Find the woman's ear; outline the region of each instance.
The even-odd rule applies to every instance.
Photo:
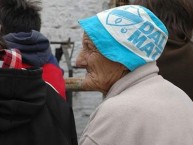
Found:
[[[130,71],[128,68],[121,64],[120,63],[122,72],[122,77],[128,74]]]
[[[121,65],[121,69],[125,71],[129,71],[127,70],[129,69],[122,64],[119,65]]]

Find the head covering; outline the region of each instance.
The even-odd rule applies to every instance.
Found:
[[[51,63],[59,67],[58,63],[55,57],[52,55],[49,41],[43,34],[37,31],[33,30],[30,32],[26,32],[10,33],[4,36],[3,37],[8,47],[8,49],[16,48],[19,49],[22,55],[23,62],[34,66],[41,67],[46,64],[49,63]]]
[[[168,31],[164,25],[151,11],[144,7],[135,5],[127,5],[125,6],[118,7],[111,9],[107,10],[99,13],[95,16],[84,19],[79,21],[81,26],[95,45],[102,55],[111,60],[115,62],[119,62],[125,66],[131,71],[132,71],[141,66],[149,62],[157,60],[163,51],[164,48],[167,41],[168,35]]]

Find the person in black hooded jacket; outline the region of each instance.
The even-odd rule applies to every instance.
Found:
[[[73,113],[72,109],[59,95],[49,84],[42,80],[42,69],[36,68],[22,69],[22,59],[20,51],[16,49],[7,49],[5,44],[0,39],[0,145],[77,145],[77,138]]]
[[[8,47],[8,49],[16,48],[19,49],[22,55],[23,63],[23,67],[25,68],[33,66],[39,67],[43,67],[43,75],[42,73],[43,80],[51,84],[57,91],[64,100],[67,100],[65,86],[65,81],[63,77],[63,71],[60,67],[56,59],[52,54],[50,44],[48,39],[40,32],[41,26],[41,18],[40,13],[41,9],[39,1],[27,0],[0,0],[0,23],[1,25],[0,32]]]

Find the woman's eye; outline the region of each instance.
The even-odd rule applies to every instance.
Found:
[[[83,48],[84,46],[85,50],[90,51],[95,51],[96,49],[94,45],[91,41],[87,40],[86,39],[83,43]]]
[[[87,43],[85,45],[85,49],[89,49],[89,47]]]
[[[87,45],[89,49],[93,49],[95,47],[93,45],[88,43],[88,45]]]

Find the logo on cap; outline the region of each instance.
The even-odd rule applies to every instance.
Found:
[[[116,8],[111,11],[108,11],[108,13],[106,17],[106,24],[105,28],[109,29],[109,31],[115,39],[118,35],[120,38],[123,34],[123,37],[120,42],[118,39],[117,39],[121,44],[126,42],[126,41],[130,44],[132,44],[133,48],[131,48],[131,45],[128,45],[130,50],[142,57],[147,61],[150,60],[148,61],[156,60],[160,55],[163,50],[164,45],[167,39],[167,36],[163,35],[163,32],[159,29],[145,10],[144,10],[140,7],[136,7],[128,6],[130,7],[126,7],[123,9]],[[118,30],[119,28],[121,33],[117,35],[116,33],[118,28]],[[108,28],[112,27],[117,27],[117,28],[113,28],[114,32],[110,29]],[[143,18],[140,16],[143,15]]]

